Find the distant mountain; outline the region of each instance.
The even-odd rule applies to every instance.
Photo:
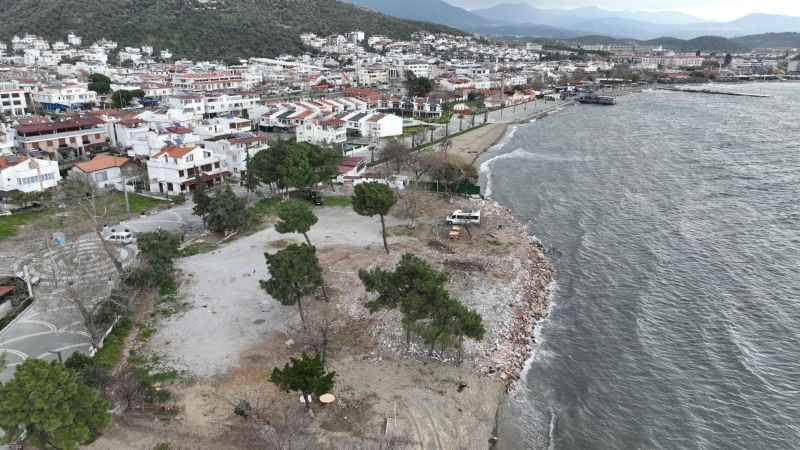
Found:
[[[522,24],[496,25],[481,27],[477,27],[469,30],[485,36],[492,37],[537,37],[559,39],[565,39],[574,38],[582,35],[582,33],[572,30],[545,25],[531,24],[524,23]]]
[[[404,19],[432,22],[464,29],[491,25],[489,21],[462,8],[453,6],[441,0],[345,0],[356,5],[368,8],[380,13]]]
[[[283,53],[297,53],[304,50],[298,35],[307,31],[323,35],[361,30],[369,34],[384,34],[400,39],[408,38],[415,31],[444,31],[454,33],[462,32],[445,26],[428,23],[405,21],[332,0],[160,0],[0,0],[0,40],[8,41],[14,34],[35,33],[51,40],[64,39],[67,33],[73,31],[83,36],[86,43],[105,38],[115,40],[122,46],[150,45],[160,49],[169,48],[178,57],[210,59],[232,59],[254,56],[276,56]]]
[[[609,36],[595,35],[590,36],[584,36],[566,40],[569,42],[587,45],[612,44],[621,43],[632,43],[644,49],[654,49],[659,47],[680,52],[693,52],[700,51],[704,52],[731,53],[747,51],[752,48],[738,41],[716,36],[704,36],[688,40],[680,39],[672,37],[663,37],[647,40],[622,39]]]
[[[768,33],[764,34],[760,34],[738,37],[732,40],[744,46],[752,48],[775,48],[796,49],[800,49],[800,33]]]
[[[506,23],[517,25],[524,24],[543,24],[560,29],[571,30],[580,34],[595,34],[638,39],[650,39],[662,36],[672,36],[684,39],[710,35],[729,37],[776,32],[800,32],[800,17],[762,14],[752,14],[730,22],[705,22],[698,18],[680,13],[667,11],[659,12],[611,11],[594,7],[571,9],[538,9],[526,3],[505,3],[488,8],[472,10],[471,12],[495,24]]]
[[[656,12],[624,11],[612,11],[594,7],[588,7],[573,9],[544,9],[536,8],[526,3],[505,3],[482,9],[478,9],[470,12],[494,22],[504,22],[516,24],[521,23],[531,23],[546,24],[557,27],[574,28],[582,22],[593,21],[603,19],[624,19],[657,24],[683,25],[703,22],[703,19],[681,13],[668,11]]]

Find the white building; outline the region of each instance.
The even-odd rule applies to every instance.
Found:
[[[70,170],[70,174],[74,174],[88,181],[92,184],[99,188],[113,187],[119,189],[121,189],[123,183],[127,183],[127,177],[134,164],[130,159],[123,157],[117,157],[109,155],[97,155],[92,160],[78,163]]]
[[[168,146],[147,161],[147,169],[151,191],[169,195],[187,194],[197,183],[201,182],[213,185],[221,183],[225,177],[229,176],[230,172],[223,168],[221,159],[211,151],[202,147],[193,145]]]
[[[47,87],[32,93],[32,101],[46,111],[83,109],[92,106],[96,103],[97,97],[97,93],[88,89],[88,83],[75,83],[67,85]]]
[[[403,135],[403,118],[392,114],[374,113],[361,118],[358,121],[360,134],[365,137],[371,137],[384,138]]]
[[[61,179],[59,171],[58,162],[49,160],[35,159],[22,156],[11,155],[0,157],[0,191],[9,192],[9,191],[32,192],[40,192],[55,187]]]
[[[247,161],[260,152],[269,148],[267,135],[261,133],[242,132],[208,138],[204,141],[206,149],[210,150],[222,160],[222,164],[224,168],[231,172],[234,177],[243,177],[247,169]]]
[[[306,142],[321,146],[343,148],[347,140],[347,129],[346,122],[337,118],[330,118],[332,119],[307,121],[295,128],[297,142]]]
[[[15,117],[24,116],[27,105],[25,97],[25,93],[23,89],[13,88],[15,89],[0,89],[0,116],[8,116]]]

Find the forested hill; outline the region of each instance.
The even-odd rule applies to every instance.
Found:
[[[296,53],[303,49],[298,35],[305,32],[313,32],[322,36],[356,30],[403,39],[420,30],[461,34],[457,30],[440,25],[398,19],[332,0],[42,0],[0,0],[2,23],[0,27],[0,40],[8,41],[15,34],[33,33],[52,40],[65,39],[67,32],[75,32],[88,43],[104,37],[118,42],[120,46],[150,45],[158,49],[170,48],[176,56],[200,59],[229,59],[254,56],[276,56],[282,53]]]

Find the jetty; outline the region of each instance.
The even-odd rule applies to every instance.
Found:
[[[586,104],[612,105],[616,104],[616,99],[611,96],[589,95],[582,95],[577,98],[578,102]]]
[[[771,96],[767,95],[759,94],[741,93],[724,91],[720,91],[708,89],[684,89],[673,87],[661,87],[657,89],[668,91],[687,93],[703,94],[714,95],[721,95],[734,96],[745,97],[764,98],[768,98]]]

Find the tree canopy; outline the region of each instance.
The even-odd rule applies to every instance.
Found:
[[[276,231],[283,234],[288,233],[301,233],[310,247],[311,243],[307,234],[310,229],[318,220],[307,202],[299,200],[293,200],[282,203],[278,208],[278,217],[280,220],[275,226]]]
[[[368,292],[377,293],[377,297],[365,304],[372,313],[382,310],[399,310],[402,315],[402,322],[407,334],[407,344],[412,332],[416,333],[433,349],[437,343],[450,346],[458,343],[460,348],[462,338],[467,337],[479,340],[483,338],[485,331],[480,315],[464,306],[460,301],[451,297],[445,286],[447,279],[446,275],[432,269],[426,262],[411,254],[404,254],[394,270],[389,271],[378,268],[369,271],[361,270],[358,275]]]
[[[130,106],[134,99],[142,99],[145,95],[144,91],[138,89],[136,90],[120,90],[114,91],[111,98],[113,105],[117,108],[124,108]]]
[[[251,214],[247,207],[246,200],[237,196],[232,190],[230,186],[226,185],[223,189],[218,191],[209,201],[207,209],[206,222],[209,229],[214,232],[219,233],[226,233],[243,230],[250,222]]]
[[[89,77],[88,89],[95,92],[99,94],[106,94],[111,92],[111,82],[110,78],[102,74],[98,73],[92,73]]]
[[[137,271],[132,274],[131,278],[135,285],[157,286],[170,278],[174,270],[174,259],[177,258],[181,239],[176,234],[163,230],[158,230],[154,232],[137,234],[137,242],[142,262]]]
[[[268,151],[259,152],[250,159],[248,165],[248,172],[252,172],[255,178],[259,183],[269,186],[274,184],[281,189],[293,187],[300,189],[308,187],[318,183],[326,183],[336,176],[338,166],[342,158],[340,151],[321,147],[307,143],[292,143],[285,141],[278,141],[273,143]]]
[[[73,372],[56,362],[49,363],[40,359],[29,358],[17,367],[13,379],[0,387],[0,427],[13,437],[19,437],[24,430],[40,446],[68,450],[77,449],[79,445],[95,438],[110,422],[106,402],[98,398],[97,393],[81,383]]]
[[[390,253],[386,238],[385,222],[384,217],[389,212],[396,202],[396,197],[394,191],[388,186],[384,184],[375,182],[358,184],[354,190],[354,195],[352,198],[353,209],[359,215],[371,217],[375,215],[380,215],[383,242],[386,253]]]
[[[303,397],[307,409],[311,410],[311,402],[310,395],[314,395],[319,396],[332,391],[334,383],[335,372],[326,372],[320,355],[316,355],[312,357],[304,353],[300,358],[290,358],[290,363],[285,364],[284,369],[274,368],[269,378],[269,380],[277,385],[283,390],[287,392],[292,391],[301,393]]]
[[[315,248],[306,244],[299,245],[293,244],[273,254],[264,254],[270,275],[270,279],[260,281],[261,287],[278,302],[286,306],[297,305],[302,323],[305,328],[305,317],[302,302],[303,298],[314,293],[323,286],[322,270],[317,257]]]
[[[417,97],[427,97],[434,87],[434,83],[431,79],[424,77],[417,77],[412,71],[406,71],[406,79],[404,83],[409,95]]]

